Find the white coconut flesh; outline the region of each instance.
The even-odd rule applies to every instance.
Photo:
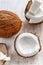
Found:
[[[18,53],[22,56],[27,57],[35,55],[38,51],[39,52],[40,47],[39,42],[37,36],[34,35],[30,33],[24,33],[20,35],[19,35],[17,39],[16,40],[16,49]]]
[[[1,52],[0,53],[0,60],[9,61],[10,61],[10,57],[8,57]]]
[[[33,0],[35,1],[32,0],[32,4],[29,10],[29,12],[31,12],[34,16],[36,14],[39,9],[40,5],[41,7],[42,2],[38,0]]]
[[[39,23],[43,21],[43,12],[40,8],[36,15],[32,15],[31,13],[27,12],[26,17],[29,18],[30,18],[29,24],[30,23]]]

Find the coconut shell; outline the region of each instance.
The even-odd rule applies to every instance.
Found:
[[[8,51],[7,47],[5,43],[0,43],[0,52],[4,53],[7,57],[8,55]],[[6,62],[4,60],[0,60],[0,65],[2,65]]]
[[[27,19],[26,14],[29,10],[32,4],[32,0],[30,0],[27,4],[25,10],[25,17],[27,21],[30,21],[30,18],[28,18]],[[34,23],[32,24],[36,24],[34,25],[39,24],[43,23],[43,21],[38,22],[40,23]],[[33,23],[28,23],[31,24]]]

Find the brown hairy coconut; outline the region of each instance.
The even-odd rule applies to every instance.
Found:
[[[22,25],[22,22],[21,19],[18,17],[19,16],[14,13],[9,11],[3,10],[1,10],[0,13],[0,37],[11,37],[13,35],[17,34],[19,31]]]

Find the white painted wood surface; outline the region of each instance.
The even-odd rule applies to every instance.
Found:
[[[6,62],[5,65],[43,65],[43,23],[36,25],[30,25],[26,20],[24,16],[24,12],[26,5],[28,1],[29,0],[0,0],[0,10],[4,10],[3,9],[12,11],[13,12],[17,13],[23,22],[22,28],[20,32],[17,34],[25,32],[34,32],[32,33],[36,32],[36,34],[40,37],[41,45],[42,49],[41,49],[40,53],[39,53],[35,56],[31,58],[27,58],[27,59],[21,57],[17,55],[14,49],[14,41],[16,36],[14,36],[10,38],[0,38],[0,42],[6,43],[8,47],[9,54],[11,57],[11,61],[10,62]]]

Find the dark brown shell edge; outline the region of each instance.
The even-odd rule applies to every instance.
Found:
[[[29,22],[30,20],[30,18],[28,18],[27,19],[26,14],[29,10],[31,6],[32,2],[32,0],[30,0],[27,4],[26,9],[25,7],[25,12],[24,12],[26,20]],[[38,22],[40,23],[28,23],[31,24],[35,25],[43,23],[43,21]]]
[[[8,53],[8,49],[6,44],[4,43],[0,43],[1,44],[6,46],[7,53],[7,57],[9,54]],[[3,64],[4,65],[6,61],[4,61]]]
[[[27,57],[29,56],[26,57],[21,55],[17,52],[16,45],[16,40],[20,34],[15,38],[14,44],[14,48],[17,54],[21,57],[26,58],[30,58],[38,54],[41,50],[41,43],[39,38],[40,37],[35,34],[37,33],[31,33],[37,36],[39,43],[40,49],[39,50],[35,55],[31,56]]]

